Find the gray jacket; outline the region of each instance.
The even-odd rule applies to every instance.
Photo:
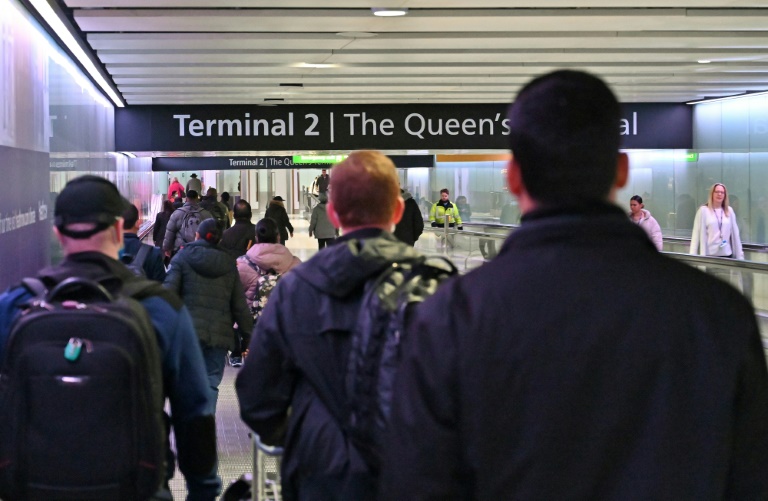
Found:
[[[164,251],[176,251],[184,244],[190,243],[183,238],[182,228],[185,215],[191,210],[200,210],[200,221],[211,218],[213,218],[212,214],[206,210],[199,207],[199,204],[194,204],[190,202],[186,202],[183,206],[175,210],[171,215],[166,227],[166,231],[162,247]]]
[[[326,204],[320,203],[315,206],[312,212],[309,227],[310,236],[314,235],[317,239],[325,239],[337,237],[337,230],[331,223],[328,217],[326,209]]]
[[[235,321],[243,332],[250,333],[253,327],[253,320],[246,303],[244,291],[234,260],[223,250],[201,239],[187,245],[172,259],[170,269],[163,285],[177,292],[189,310],[199,339],[206,346],[234,349],[233,325]]]

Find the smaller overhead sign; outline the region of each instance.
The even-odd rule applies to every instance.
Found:
[[[349,155],[293,155],[293,164],[335,164],[340,162],[345,159]]]

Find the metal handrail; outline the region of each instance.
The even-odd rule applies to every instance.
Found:
[[[520,227],[520,225],[514,224],[510,224],[471,222],[466,222],[461,226],[468,227],[474,227],[507,228],[511,232]],[[499,240],[508,238],[509,233],[505,234],[464,229],[462,232],[467,235]],[[768,245],[757,244],[753,243],[745,243],[741,247],[746,251],[761,253],[768,253]],[[664,236],[663,241],[671,244],[686,245],[690,245],[690,238]],[[724,261],[735,261],[725,258],[715,258],[693,255],[684,253],[666,252],[666,254],[684,256],[707,259],[721,259]],[[747,262],[761,264],[759,262],[739,260],[739,264]],[[431,227],[425,226],[425,231],[435,231]],[[443,228],[436,229],[442,233]],[[456,232],[456,229],[451,229],[450,232]],[[712,262],[711,264],[717,264],[717,262]],[[429,221],[424,222],[429,223]]]

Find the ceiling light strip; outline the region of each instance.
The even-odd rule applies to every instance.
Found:
[[[94,81],[111,100],[119,107],[125,106],[123,101],[108,83],[91,59],[88,56],[69,29],[62,21],[46,0],[30,0],[31,4],[38,13],[77,59]]]
[[[698,100],[686,102],[685,104],[690,105],[700,104],[707,103],[711,103],[730,100],[752,97],[764,95],[768,95],[768,91],[761,91],[759,92],[750,92],[742,94],[735,95],[716,98]]]

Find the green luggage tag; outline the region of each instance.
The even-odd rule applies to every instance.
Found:
[[[77,361],[81,353],[83,343],[81,339],[77,338],[71,338],[67,344],[64,352],[64,356],[68,361],[73,362]]]

